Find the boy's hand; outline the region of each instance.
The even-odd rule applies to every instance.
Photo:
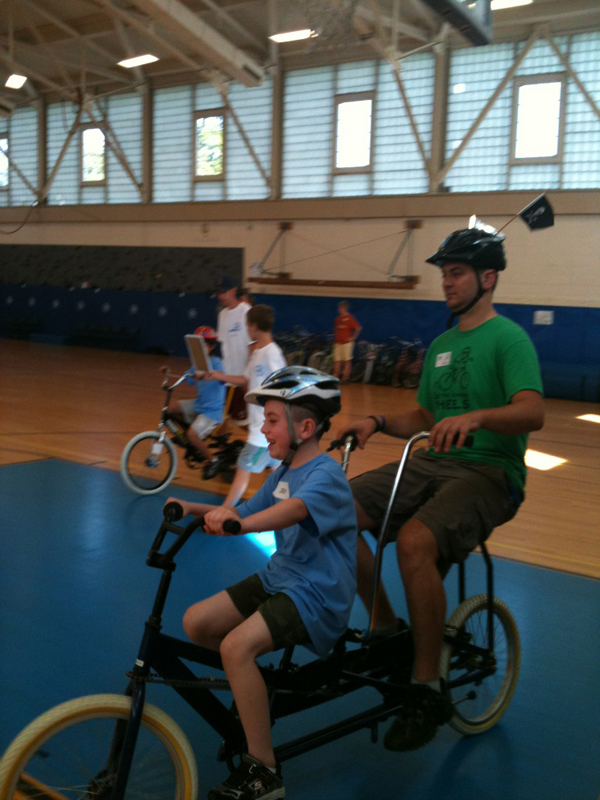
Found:
[[[203,371],[197,370],[194,373],[194,378],[197,380],[201,380],[210,374]]]
[[[208,512],[204,518],[204,528],[205,532],[211,535],[224,536],[229,536],[230,534],[223,531],[223,523],[227,520],[234,520],[243,523],[238,513],[233,509],[221,506]]]
[[[360,449],[364,449],[366,442],[375,431],[376,424],[374,419],[368,418],[354,422],[343,427],[336,431],[334,439],[341,441],[350,433],[355,433],[357,438],[357,444]]]
[[[212,371],[210,372],[206,372],[204,376],[206,380],[219,381],[224,381],[224,373],[217,371]]]

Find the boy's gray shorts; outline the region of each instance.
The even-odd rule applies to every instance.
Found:
[[[428,454],[425,450],[419,450],[407,463],[390,519],[390,523],[386,536],[386,543],[395,540],[402,525],[413,517],[432,531],[438,545],[440,571],[446,572],[451,563],[461,563],[476,546],[487,539],[494,528],[510,520],[517,511],[518,503],[504,471],[498,467],[451,458],[437,458]],[[375,524],[372,532],[377,535],[385,515],[399,464],[396,462],[363,474],[350,481],[353,497]]]

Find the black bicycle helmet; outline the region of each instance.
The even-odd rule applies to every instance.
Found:
[[[491,233],[475,228],[454,231],[444,240],[436,253],[425,260],[440,267],[451,262],[465,263],[477,270],[486,269],[492,269],[497,272],[502,271],[506,268],[505,250],[503,244],[505,237],[499,233]]]
[[[283,463],[289,465],[302,440],[296,438],[293,421],[289,406],[296,405],[308,410],[317,417],[316,435],[329,429],[331,417],[341,410],[341,395],[338,379],[328,374],[312,368],[303,366],[286,366],[267,377],[260,387],[249,392],[245,396],[246,402],[264,406],[269,398],[285,402],[288,428],[290,433],[290,449]]]

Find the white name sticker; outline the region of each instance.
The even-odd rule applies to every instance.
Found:
[[[289,490],[289,484],[281,480],[277,485],[272,495],[277,498],[282,500],[289,499],[290,495]]]
[[[450,351],[445,353],[441,353],[437,355],[435,364],[435,368],[447,366],[451,363],[452,354]]]

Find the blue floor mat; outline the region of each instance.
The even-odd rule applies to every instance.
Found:
[[[124,691],[126,671],[131,668],[161,573],[145,565],[146,554],[162,520],[161,509],[168,495],[133,497],[116,473],[54,460],[0,467],[0,518],[2,522],[2,555],[0,563],[0,752],[30,719],[55,704],[79,695]],[[518,622],[522,641],[522,671],[515,698],[501,723],[485,734],[466,739],[445,727],[431,745],[411,754],[392,754],[370,741],[369,731],[361,731],[285,763],[287,798],[319,800],[439,800],[566,800],[595,800],[600,789],[600,695],[598,672],[600,661],[600,582],[496,558],[496,594],[507,602]],[[164,631],[182,637],[181,616],[190,604],[250,574],[266,562],[265,552],[247,537],[219,538],[197,534],[180,553],[164,617]],[[170,690],[150,686],[149,699],[176,719],[191,741],[199,763],[201,797],[225,776],[225,768],[214,759],[220,742],[217,734]],[[279,721],[273,730],[276,743],[301,735],[311,726],[329,725],[338,714],[351,715],[360,710],[366,699],[358,695]],[[383,575],[399,614],[406,612],[392,552],[386,552]],[[469,594],[484,591],[483,559],[474,554],[467,568]],[[177,487],[178,497],[219,503],[222,499]],[[357,603],[351,625],[364,628],[367,616]],[[457,603],[453,576],[447,578],[450,609]]]

